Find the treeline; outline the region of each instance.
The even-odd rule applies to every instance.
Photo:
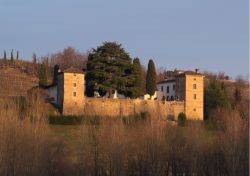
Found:
[[[206,119],[210,117],[212,118],[212,114],[216,109],[221,108],[232,109],[239,112],[242,119],[249,119],[249,88],[248,90],[249,85],[248,81],[242,78],[243,77],[238,77],[234,82],[230,81],[222,80],[218,78],[214,77],[215,78],[206,78],[205,84],[204,97],[204,103],[205,117]]]
[[[227,175],[231,176],[240,175],[244,176],[249,174],[249,129],[247,119],[243,119],[238,111],[220,108],[213,112],[213,116],[216,117],[216,125],[209,123],[187,121],[183,127],[175,125],[163,120],[137,117],[126,122],[120,119],[97,117],[89,119],[85,119],[80,126],[75,127],[73,143],[74,147],[65,146],[65,142],[60,138],[54,138],[48,123],[48,110],[43,101],[36,96],[27,99],[24,108],[21,101],[10,101],[1,102],[0,107],[0,175],[34,175],[38,176],[51,175],[92,175],[121,176],[126,175],[137,176],[196,175]],[[25,116],[20,116],[20,112],[25,112]]]
[[[102,96],[109,92],[116,90],[121,94],[125,95],[126,97],[135,98],[139,97],[147,93],[150,95],[154,95],[156,88],[157,74],[155,65],[152,59],[149,60],[148,67],[146,70],[138,57],[132,59],[130,56],[122,47],[122,45],[114,42],[104,42],[103,44],[87,53],[82,53],[70,47],[64,49],[63,51],[38,58],[35,52],[32,57],[32,63],[35,67],[28,69],[36,72],[39,79],[39,84],[43,86],[47,86],[55,81],[57,75],[56,71],[63,70],[72,66],[79,69],[86,71],[86,92],[88,96],[94,96],[94,92],[96,91]],[[6,54],[5,52],[3,62],[5,62]],[[11,56],[13,59],[13,50]]]

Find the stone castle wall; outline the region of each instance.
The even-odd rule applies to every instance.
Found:
[[[166,102],[151,100],[141,100],[135,99],[137,100],[127,99],[113,99],[93,98],[85,98],[84,108],[83,106],[82,109],[82,114],[89,116],[108,116],[112,117],[119,116],[127,116],[137,114],[143,112],[148,112],[152,117],[161,118],[177,119],[178,115],[180,112],[184,112],[184,102],[175,102],[177,101],[170,102]],[[63,111],[66,112],[70,112],[70,109]],[[63,107],[66,108],[68,107]]]

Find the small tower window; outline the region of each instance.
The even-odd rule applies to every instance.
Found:
[[[163,86],[161,86],[161,90],[163,93]]]
[[[193,89],[196,89],[196,84],[193,84]]]
[[[76,76],[75,72],[74,75],[75,76]]]
[[[193,98],[196,99],[196,94],[195,95],[194,93]]]
[[[73,86],[76,87],[76,83],[73,83]]]
[[[76,97],[76,92],[73,92],[73,96]]]
[[[167,86],[167,93],[169,93],[169,86]]]
[[[195,108],[192,110],[196,112],[196,108]]]
[[[173,85],[173,90],[175,90],[175,85]]]

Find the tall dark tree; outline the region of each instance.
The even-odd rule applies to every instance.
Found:
[[[140,61],[140,59],[139,58],[135,58],[133,61],[133,71],[135,78],[134,88],[134,92],[132,93],[134,93],[132,97],[136,98],[142,95],[144,95],[144,90],[145,90],[143,82],[143,72],[142,67]]]
[[[39,85],[44,86],[48,85],[47,84],[47,78],[46,67],[44,63],[42,63],[41,65],[40,63],[39,70]]]
[[[3,60],[4,64],[7,64],[7,60],[6,51],[4,49],[4,55]]]
[[[156,88],[156,72],[155,65],[152,59],[150,59],[148,65],[148,67],[146,79],[146,92],[151,96],[155,94]]]
[[[57,78],[59,69],[59,65],[56,64],[54,67],[53,80],[53,84],[56,84],[57,82]]]
[[[17,51],[16,60],[20,59],[19,58],[19,51]]]
[[[13,64],[14,64],[14,60],[13,49],[11,50],[11,54],[10,63]]]
[[[129,55],[121,46],[121,45],[114,42],[106,42],[101,46],[97,47],[97,49],[93,49],[88,58],[87,67],[87,73],[86,77],[87,85],[87,96],[93,96],[94,87],[97,83],[100,95],[104,95],[108,90],[113,89],[119,90],[118,92],[131,97],[133,93],[134,84],[134,80],[132,60]]]
[[[32,63],[35,64],[37,63],[37,57],[35,53],[33,53],[32,58]]]

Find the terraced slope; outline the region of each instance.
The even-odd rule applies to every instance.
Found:
[[[25,96],[27,95],[27,91],[33,87],[38,85],[38,78],[34,76],[29,75],[23,72],[21,69],[8,67],[1,67],[0,70],[0,97],[6,97],[21,96]]]

